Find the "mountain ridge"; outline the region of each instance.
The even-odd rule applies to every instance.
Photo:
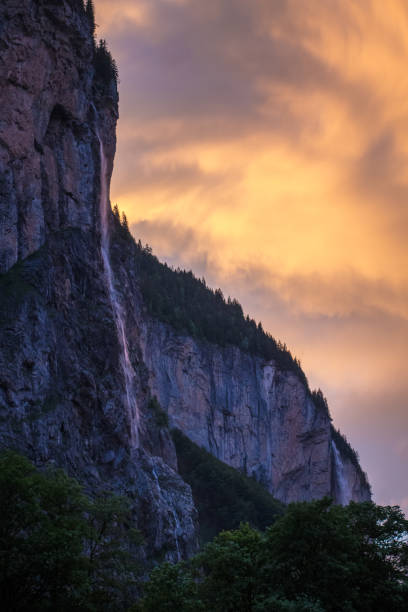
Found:
[[[340,450],[335,454],[329,415],[315,405],[308,389],[294,372],[282,370],[271,360],[251,355],[234,346],[220,347],[205,340],[177,333],[172,326],[150,316],[143,300],[140,273],[132,261],[138,246],[125,236],[129,246],[123,248],[124,230],[109,205],[109,187],[115,153],[118,100],[115,74],[105,45],[96,46],[89,20],[80,1],[8,0],[1,6],[0,99],[4,111],[0,142],[0,292],[0,445],[22,451],[41,467],[53,462],[80,479],[91,492],[106,488],[130,496],[135,523],[145,536],[144,557],[177,560],[197,550],[197,514],[190,488],[178,473],[176,452],[166,421],[154,418],[149,407],[154,395],[171,424],[226,463],[259,479],[273,495],[285,502],[330,494],[339,502],[370,498],[369,488],[354,465]],[[95,61],[99,52],[105,58],[102,71]],[[131,435],[137,429],[138,441]]]

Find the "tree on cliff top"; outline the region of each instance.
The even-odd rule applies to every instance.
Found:
[[[116,83],[118,82],[118,70],[117,65],[108,48],[105,40],[101,39],[96,47],[94,59],[95,75],[96,79],[108,86],[112,80]]]
[[[95,18],[95,13],[93,0],[87,0],[85,8],[85,12],[88,18],[89,23],[92,36],[95,34],[96,27]]]

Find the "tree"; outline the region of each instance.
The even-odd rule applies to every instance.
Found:
[[[87,571],[83,548],[86,524],[83,518],[86,501],[80,486],[60,471],[39,474],[28,460],[14,453],[8,452],[0,456],[0,586],[3,610],[48,609],[68,610],[81,601],[88,591]]]
[[[132,600],[134,590],[137,585],[140,568],[132,558],[131,551],[136,549],[142,541],[140,532],[136,529],[127,527],[132,521],[129,501],[126,497],[113,495],[107,492],[102,492],[92,498],[87,498],[86,515],[86,528],[84,544],[87,572],[90,589],[90,599],[97,610],[108,609],[116,610],[119,605],[130,604]]]
[[[173,430],[172,435],[177,454],[178,470],[183,479],[191,486],[195,504],[199,514],[200,538],[202,543],[207,542],[223,530],[237,529],[241,523],[247,522],[253,527],[264,529],[275,521],[284,511],[284,505],[278,501],[258,482],[219,460],[203,448],[195,444],[179,430]]]
[[[200,594],[206,605],[206,609],[216,612],[249,612],[254,609],[258,586],[258,560],[262,537],[260,532],[243,523],[238,530],[222,532],[210,543],[206,545],[202,553],[195,558],[195,565],[204,573],[205,578],[200,585]]]
[[[117,203],[115,203],[112,210],[116,220],[120,221],[120,215],[119,208]]]
[[[102,38],[96,47],[94,59],[95,75],[96,79],[105,86],[109,85],[113,81],[117,84],[118,78],[118,69],[116,63],[107,47],[106,41]]]
[[[129,550],[140,543],[139,534],[125,526],[131,522],[128,500],[109,494],[102,494],[93,499],[85,495],[81,486],[61,470],[51,469],[41,473],[25,458],[13,452],[6,452],[0,455],[0,586],[2,609],[15,611],[36,610],[121,610],[132,598],[130,591],[136,580],[136,569],[130,558]]]
[[[166,562],[160,566],[156,567],[150,575],[150,579],[145,588],[145,595],[143,600],[131,610],[143,612],[198,612],[207,610],[199,597],[198,590],[198,585],[192,572],[187,565],[182,563],[175,565]]]
[[[90,29],[92,36],[94,36],[96,28],[95,17],[95,13],[93,0],[87,0],[85,8],[85,12],[88,18]]]
[[[265,589],[270,588],[272,593],[278,591],[289,599],[301,596],[307,596],[320,601],[326,611],[348,610],[364,611],[387,610],[406,610],[408,605],[408,574],[406,537],[408,530],[408,523],[398,507],[381,507],[369,502],[358,504],[352,502],[346,507],[333,505],[330,499],[326,498],[315,502],[292,504],[285,515],[267,530],[262,563],[262,579]]]
[[[127,217],[125,213],[123,212],[122,211],[122,216],[121,221],[122,227],[127,231],[129,231],[129,229]]]
[[[333,505],[330,499],[326,498],[315,502],[291,504],[284,515],[263,533],[243,524],[238,530],[221,533],[187,564],[155,569],[154,584],[147,587],[141,610],[160,612],[164,610],[185,611],[183,597],[175,602],[173,607],[160,607],[160,598],[164,599],[166,593],[180,592],[180,585],[190,584],[189,602],[195,598],[199,609],[228,612],[373,612],[390,610],[402,612],[408,609],[408,522],[398,507],[381,507],[369,502],[358,504],[352,502],[346,507]]]

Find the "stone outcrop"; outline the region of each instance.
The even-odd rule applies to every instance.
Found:
[[[354,464],[333,450],[329,417],[317,409],[303,384],[296,376],[234,347],[222,348],[177,334],[173,329],[147,316],[139,290],[137,270],[131,265],[131,256],[115,242],[114,220],[109,210],[106,230],[110,236],[103,249],[101,203],[104,180],[108,189],[115,151],[118,98],[114,80],[102,83],[95,78],[93,38],[81,0],[4,0],[0,7],[0,348],[0,445],[21,450],[41,466],[54,462],[81,480],[90,491],[106,488],[131,496],[136,523],[145,537],[145,555],[176,560],[193,552],[197,544],[197,519],[190,488],[178,475],[176,454],[168,429],[157,423],[149,410],[149,399],[156,394],[174,426],[227,463],[256,477],[282,501],[309,499],[331,493],[340,503],[369,498],[369,492]],[[112,287],[108,282],[104,249],[112,259]],[[135,410],[138,418],[138,442],[133,441]],[[132,375],[127,377],[125,362],[130,364]],[[101,174],[103,156],[107,175]]]

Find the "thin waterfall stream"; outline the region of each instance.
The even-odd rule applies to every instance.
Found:
[[[110,260],[109,249],[110,243],[108,223],[110,208],[107,159],[104,150],[103,143],[98,130],[96,131],[100,147],[101,176],[100,181],[100,209],[101,231],[101,251],[111,306],[114,318],[121,355],[120,360],[125,382],[125,386],[126,396],[125,400],[128,412],[130,427],[131,447],[137,447],[139,442],[139,434],[138,430],[139,420],[139,412],[134,389],[135,383],[135,372],[130,360],[128,346],[126,338],[124,316],[122,307],[116,290],[114,285],[113,274]]]
[[[347,478],[345,472],[345,467],[342,460],[340,453],[336,445],[334,440],[331,441],[332,446],[335,464],[335,468],[336,478],[339,494],[340,499],[339,500],[342,505],[347,505],[350,501],[352,497],[350,492],[348,483]]]

